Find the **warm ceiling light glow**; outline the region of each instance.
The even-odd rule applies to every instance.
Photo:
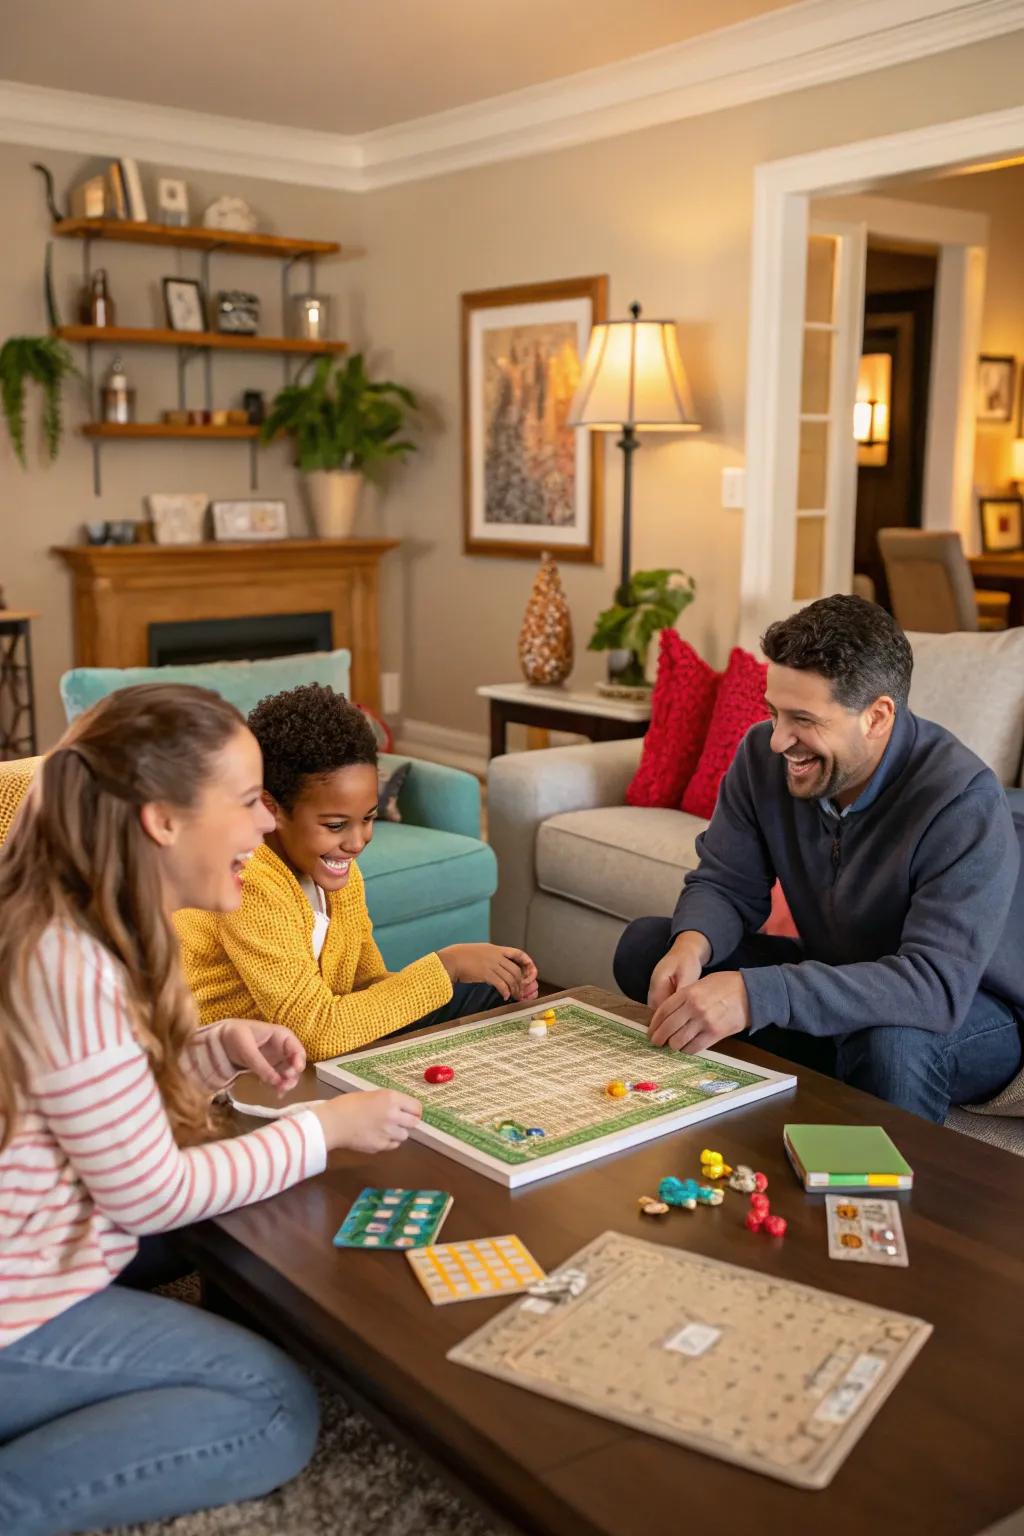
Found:
[[[674,322],[641,320],[636,304],[633,319],[597,324],[593,327],[578,386],[569,410],[568,425],[615,432],[628,425],[642,431],[700,431],[680,351]]]

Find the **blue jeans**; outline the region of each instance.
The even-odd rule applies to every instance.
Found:
[[[304,1374],[275,1346],[223,1319],[172,1300],[113,1284],[0,1350],[0,1531],[16,1536],[52,1536],[168,1517],[266,1494],[304,1468],[315,1447],[319,1418],[316,1394]]]
[[[836,1036],[814,1036],[769,1024],[746,1037],[761,1048],[800,1065],[814,1068],[934,1122],[943,1124],[951,1104],[977,1104],[993,1097],[1015,1077],[1022,1065],[1021,1017],[1001,999],[979,990],[960,1027],[948,1034],[894,1023]],[[631,922],[621,937],[614,960],[615,980],[626,995],[646,1004],[651,973],[671,943],[671,926],[668,918],[648,917]],[[803,948],[793,940],[756,934],[744,940],[734,954],[710,970],[732,970],[801,962]]]
[[[518,1006],[513,1000],[507,1004],[498,991],[488,983],[456,982],[453,986],[453,996],[449,1002],[400,1030],[394,1031],[392,1035],[445,1023],[453,1023],[464,1017],[505,1006],[513,1009]]]

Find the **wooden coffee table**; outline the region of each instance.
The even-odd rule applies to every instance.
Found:
[[[188,1234],[198,1267],[295,1354],[315,1366],[515,1528],[548,1536],[658,1536],[684,1527],[698,1536],[730,1536],[750,1530],[799,1536],[861,1536],[870,1530],[970,1536],[1024,1504],[1020,1403],[1024,1387],[1024,1160],[928,1123],[802,1068],[797,1090],[513,1194],[415,1142],[378,1159],[335,1153],[325,1174],[265,1203],[205,1223]],[[335,1251],[330,1240],[361,1187],[382,1184],[448,1189],[455,1197],[444,1240],[516,1232],[547,1269],[610,1227],[926,1318],[936,1331],[825,1492],[804,1492],[449,1364],[445,1352],[509,1303],[503,1299],[432,1308],[401,1255]],[[915,1169],[915,1189],[901,1200],[910,1254],[908,1270],[829,1261],[822,1198],[803,1193],[784,1158],[781,1130],[785,1121],[883,1123]],[[636,1200],[667,1173],[694,1174],[704,1144],[767,1172],[775,1205],[790,1221],[782,1242],[752,1236],[742,1226],[743,1198],[735,1195],[720,1208],[653,1222],[638,1215]],[[598,988],[575,988],[572,994],[640,1019],[648,1012]],[[730,1053],[764,1064],[779,1063],[750,1045],[735,1044]],[[326,1096],[310,1071],[295,1097]]]

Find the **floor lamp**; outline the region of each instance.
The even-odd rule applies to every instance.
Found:
[[[641,304],[633,303],[628,320],[599,323],[593,327],[578,386],[569,409],[568,425],[595,431],[622,432],[617,445],[624,452],[623,503],[620,582],[614,600],[627,604],[631,566],[632,460],[640,444],[636,434],[641,431],[699,432],[674,322],[641,319]]]

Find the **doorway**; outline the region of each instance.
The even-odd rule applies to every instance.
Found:
[[[855,421],[859,416],[853,562],[854,573],[871,579],[878,600],[888,607],[887,583],[876,536],[882,527],[922,527],[923,500],[938,251],[895,249],[868,239],[865,267],[865,291],[861,365]],[[886,395],[884,400],[871,399],[872,392]],[[881,390],[876,381],[885,380]]]

